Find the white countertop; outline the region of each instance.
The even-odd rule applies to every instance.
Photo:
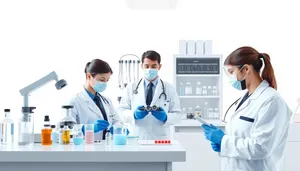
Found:
[[[175,125],[175,127],[201,127],[201,122],[200,124],[197,120],[193,119],[187,119],[185,120],[181,120],[181,122],[180,123]],[[219,120],[205,120],[208,122],[216,126],[217,127],[225,127],[225,124]]]
[[[43,146],[39,144],[35,144],[31,146],[24,146],[12,145],[8,146],[4,145],[0,145],[0,162],[184,162],[186,157],[186,152],[176,140],[174,145],[160,145],[156,146],[152,145],[145,146],[137,145],[115,146],[106,146],[101,144],[87,145],[76,146],[74,145],[63,145]]]

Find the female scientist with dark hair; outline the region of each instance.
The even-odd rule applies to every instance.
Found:
[[[84,85],[83,90],[79,93],[71,100],[71,104],[74,107],[71,112],[72,116],[76,119],[77,124],[94,124],[95,140],[99,141],[105,139],[105,135],[108,127],[117,121],[119,121],[119,117],[117,113],[114,108],[110,99],[100,94],[105,91],[108,82],[113,72],[111,68],[108,63],[99,59],[95,59],[86,64],[85,72],[86,76],[86,81]]]
[[[277,91],[277,85],[272,65],[268,54],[264,53],[260,53],[251,47],[241,47],[232,52],[225,61],[224,66],[225,72],[229,78],[229,82],[236,90],[246,90],[245,95],[235,102],[228,111],[227,123],[225,132],[218,128],[212,125],[202,125],[206,138],[211,141],[211,145],[214,151],[219,152],[221,159],[221,170],[226,171],[283,171],[284,151],[287,139],[289,124],[292,113],[283,99]]]

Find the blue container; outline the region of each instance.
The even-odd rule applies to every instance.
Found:
[[[115,134],[114,133],[113,138],[114,145],[126,145],[127,140],[126,137],[127,139],[126,135],[120,134]]]
[[[73,143],[76,145],[82,145],[84,141],[83,142],[83,138],[78,137],[74,137],[73,139]]]

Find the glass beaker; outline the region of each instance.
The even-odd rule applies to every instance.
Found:
[[[94,124],[86,124],[84,129],[85,135],[85,143],[88,144],[94,144]]]
[[[30,145],[34,143],[34,121],[32,115],[29,113],[23,113],[23,114],[20,120],[19,121],[19,133],[18,144],[21,145]]]
[[[127,129],[126,125],[125,125],[121,123],[117,123],[113,126],[114,128],[113,135],[113,139],[114,145],[126,145],[127,139]]]
[[[83,138],[84,136],[82,130],[82,126],[84,125],[80,124],[76,124],[74,125],[73,138],[73,142],[75,145],[79,145],[83,144]]]

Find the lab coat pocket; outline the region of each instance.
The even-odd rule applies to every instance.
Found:
[[[169,101],[168,101],[164,103],[159,104],[161,105],[159,106],[162,107],[167,114],[169,111]]]
[[[246,117],[244,116],[240,116],[239,120],[240,118],[241,120],[253,123],[254,121],[254,119],[252,118]]]

